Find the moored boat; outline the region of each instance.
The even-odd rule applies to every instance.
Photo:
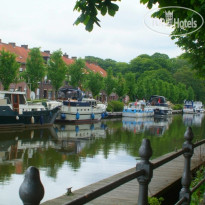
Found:
[[[63,100],[61,109],[60,113],[56,119],[56,122],[64,122],[80,124],[81,123],[91,123],[99,121],[103,117],[103,113],[104,113],[102,108],[92,103],[91,104],[91,100],[87,101],[83,100],[84,94],[81,90],[71,89],[61,89],[61,97],[62,95],[64,96],[64,100]]]
[[[128,104],[128,106],[124,106],[124,108],[122,114],[123,117],[136,117],[134,118],[141,117],[145,117],[154,116],[154,110],[150,107],[145,105],[147,104],[142,100],[138,100],[140,101],[133,102]]]
[[[194,114],[195,112],[194,106],[194,102],[193,101],[185,100],[184,102],[183,113],[190,114]]]
[[[29,104],[26,100],[25,93],[23,92],[0,91],[0,128],[5,129],[5,128],[18,127],[22,127],[49,126],[53,125],[53,124],[58,113],[59,109],[60,108],[56,107],[53,109],[46,109],[43,105],[39,104]]]
[[[168,115],[172,114],[172,110],[167,103],[166,98],[164,96],[152,95],[148,103],[150,106],[154,111],[154,116],[159,117],[167,116]]]

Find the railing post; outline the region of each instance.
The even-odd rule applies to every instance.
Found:
[[[139,156],[141,157],[141,161],[136,165],[136,171],[143,170],[145,174],[138,177],[137,178],[137,179],[139,183],[139,190],[138,201],[138,205],[147,205],[148,203],[148,185],[150,182],[153,175],[153,167],[149,160],[149,159],[152,155],[152,150],[149,139],[143,139],[142,143],[139,150]]]
[[[182,187],[181,191],[180,192],[180,199],[184,197],[186,198],[186,201],[181,204],[185,205],[189,205],[191,200],[190,183],[191,185],[191,169],[190,171],[191,165],[191,157],[193,156],[193,152],[194,148],[192,142],[191,142],[194,136],[192,131],[191,127],[187,127],[187,129],[184,135],[185,140],[187,140],[183,143],[183,147],[181,147],[187,151],[184,154],[185,161],[184,162],[184,169],[181,181]]]
[[[44,195],[44,188],[41,182],[40,177],[39,171],[36,167],[30,166],[25,173],[25,177],[24,180],[19,189],[19,193],[20,197],[23,202],[24,205],[39,205]]]

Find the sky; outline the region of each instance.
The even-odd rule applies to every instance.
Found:
[[[83,58],[86,56],[94,56],[104,59],[109,58],[121,62],[125,62],[129,63],[132,59],[142,54],[147,54],[151,55],[157,52],[168,54],[170,58],[179,56],[183,52],[170,37],[154,32],[147,28],[144,23],[144,19],[149,10],[146,6],[139,3],[139,0],[131,0],[127,1],[123,0],[119,3],[119,10],[114,17],[108,16],[99,16],[101,27],[95,25],[93,31],[91,32],[86,31],[84,25],[72,25],[80,14],[79,12],[73,10],[76,0],[18,0],[1,0],[0,25],[0,38],[3,43],[15,42],[17,46],[26,45],[30,48],[36,47],[40,47],[41,51],[48,50],[52,52],[61,49],[62,53],[67,53],[71,57]]]

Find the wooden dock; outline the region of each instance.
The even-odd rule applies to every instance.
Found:
[[[185,157],[181,156],[169,162],[154,170],[153,177],[149,186],[149,196],[155,196],[163,190],[172,185],[182,177],[182,173],[184,168],[184,158]],[[139,187],[137,179],[135,179],[109,192],[98,198],[87,203],[89,205],[136,205],[138,198]],[[44,205],[60,205],[65,204],[82,196],[86,195],[86,194],[118,179],[130,173],[135,172],[135,167],[128,170],[90,185],[75,191],[69,195],[64,195],[55,199],[42,203]],[[202,145],[196,148],[195,148],[191,163],[191,169],[193,170],[203,163],[205,160],[205,145]],[[157,162],[173,154],[173,152],[151,161],[153,163]]]

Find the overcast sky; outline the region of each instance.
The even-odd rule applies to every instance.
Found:
[[[122,62],[128,62],[137,56],[145,53],[151,55],[156,52],[165,53],[171,57],[175,57],[181,54],[182,50],[175,45],[174,41],[170,39],[170,37],[149,30],[144,24],[145,15],[149,12],[145,5],[141,5],[138,0],[131,0],[127,1],[123,0],[119,3],[120,8],[114,18],[109,16],[104,17],[100,16],[99,17],[101,21],[101,28],[94,26],[94,30],[92,32],[88,32],[85,30],[83,25],[73,26],[73,24],[79,14],[77,11],[73,11],[75,0],[18,0],[1,0],[0,25],[0,38],[4,43],[15,42],[18,47],[25,43],[29,48],[40,47],[42,51],[47,50],[53,51],[61,49],[63,53],[67,53],[70,57],[74,56],[78,57],[93,56],[99,57],[104,59],[109,58]]]

